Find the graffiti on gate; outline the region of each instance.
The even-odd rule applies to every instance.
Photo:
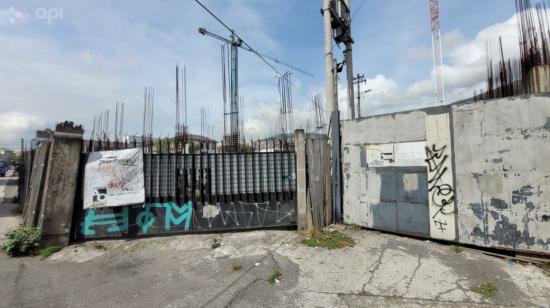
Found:
[[[136,217],[136,224],[140,229],[142,234],[147,234],[150,228],[155,222],[157,218],[151,211],[152,208],[165,208],[164,223],[164,231],[169,232],[172,225],[181,225],[184,221],[184,230],[189,230],[190,220],[191,222],[192,206],[191,200],[179,207],[175,202],[171,201],[172,202],[160,203],[152,203],[144,204],[143,209]],[[132,206],[135,208],[139,208],[142,206]]]
[[[268,222],[281,223],[289,221],[295,213],[293,209],[286,206],[280,202],[271,202],[267,201],[258,203],[242,202],[232,203],[223,205],[219,203],[215,204],[207,204],[202,207],[202,218],[208,222],[208,228],[212,228],[215,220],[219,217],[222,226],[226,226],[230,225],[246,227],[258,227],[265,226]]]
[[[119,212],[112,210],[108,213],[97,213],[97,209],[91,208],[87,210],[81,225],[81,233],[85,236],[95,236],[98,227],[106,227],[105,232],[107,234],[129,232],[129,226],[136,225],[139,229],[140,234],[148,234],[154,224],[158,221],[160,217],[158,209],[164,210],[164,231],[168,232],[172,230],[173,226],[178,226],[185,231],[189,231],[192,214],[192,202],[189,201],[180,206],[175,202],[171,201],[160,203],[146,203],[142,205],[136,205],[121,207]],[[130,224],[132,217],[136,218]],[[129,210],[133,215],[129,216]],[[156,209],[153,213],[152,209]]]
[[[86,215],[82,224],[82,234],[86,236],[92,236],[96,234],[96,231],[91,227],[104,226],[110,226],[105,230],[110,233],[119,232],[126,232],[128,229],[128,207],[123,207],[120,213],[111,213],[97,214],[95,208],[88,209]]]
[[[428,190],[433,205],[439,208],[431,217],[438,230],[445,231],[447,227],[446,215],[454,213],[454,207],[453,203],[454,199],[454,191],[451,185],[444,182],[447,173],[449,168],[446,165],[449,155],[445,154],[447,146],[443,146],[438,149],[434,143],[431,148],[426,146],[426,161],[428,165]]]

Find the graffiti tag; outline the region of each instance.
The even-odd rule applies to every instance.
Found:
[[[160,203],[146,203],[142,205],[135,205],[131,207],[134,209],[140,209],[139,213],[135,217],[135,225],[137,225],[141,234],[147,234],[154,225],[158,218],[158,214],[153,213],[152,209],[164,209],[164,231],[169,232],[173,226],[182,226],[184,231],[189,231],[192,217],[192,202],[190,201],[180,206],[171,200],[170,202]],[[81,225],[81,233],[85,236],[93,236],[97,234],[95,228],[102,226],[107,227],[105,231],[107,234],[114,233],[127,232],[129,225],[129,206],[121,207],[121,212],[115,213],[97,213],[95,208],[88,209]]]
[[[445,152],[447,147],[443,146],[438,149],[435,144],[430,147],[426,147],[426,161],[428,165],[428,172],[429,176],[428,185],[428,189],[433,205],[438,207],[438,209],[432,217],[433,221],[437,228],[443,231],[446,230],[447,223],[444,217],[446,215],[454,213],[454,208],[453,204],[454,200],[454,191],[451,185],[443,182],[443,176],[447,173],[448,169],[445,165],[446,162],[449,157]],[[443,215],[443,217],[439,218],[437,217]]]

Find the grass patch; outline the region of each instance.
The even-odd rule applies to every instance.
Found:
[[[215,249],[221,246],[221,242],[216,238],[214,238],[212,242],[211,247],[213,249]]]
[[[478,286],[480,287],[475,287],[471,289],[472,291],[482,295],[482,296],[487,298],[495,296],[497,292],[497,288],[495,284],[492,282],[488,281]]]
[[[47,258],[53,254],[61,250],[62,248],[61,246],[51,245],[47,247],[39,250],[38,251],[38,255],[39,255],[43,258],[41,259],[45,259]]]
[[[339,231],[334,230],[332,231],[315,231],[311,232],[309,238],[303,239],[303,244],[304,244],[310,247],[320,247],[330,249],[334,249],[346,247],[353,247],[355,244],[354,240],[346,234]]]
[[[230,265],[230,270],[233,272],[240,270],[242,266],[241,267],[241,262],[238,260],[233,260]]]
[[[457,245],[452,245],[451,248],[452,251],[456,253],[461,253],[465,250],[463,248]]]
[[[266,280],[270,283],[273,284],[278,281],[280,281],[282,277],[282,273],[277,270],[275,271],[273,271],[269,278]]]

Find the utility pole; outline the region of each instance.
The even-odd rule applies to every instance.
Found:
[[[354,110],[353,77],[351,45],[354,41],[351,37],[351,23],[349,5],[349,0],[324,0],[321,12],[324,19],[324,38],[326,93],[327,119],[330,124],[328,131],[330,133],[331,155],[331,162],[333,213],[333,222],[337,223],[341,222],[342,205],[341,186],[340,117],[338,109],[337,86],[337,74],[342,68],[342,64],[337,62],[333,57],[332,38],[338,44],[344,43],[346,47],[345,52],[345,58],[344,62],[347,66],[348,96],[348,118],[355,119]]]
[[[326,122],[330,123],[331,116],[333,111],[338,111],[338,105],[334,98],[335,86],[334,88],[335,80],[335,73],[333,67],[333,60],[332,33],[331,16],[330,7],[332,0],[324,0],[322,12],[324,21],[324,49],[325,71],[326,99]]]
[[[354,78],[353,79],[353,83],[357,85],[357,117],[360,118],[361,116],[361,105],[360,101],[361,97],[360,85],[361,83],[365,83],[366,85],[366,80],[364,76],[364,74],[356,74],[358,75]]]
[[[349,39],[345,40],[345,48],[344,52],[346,68],[347,79],[348,91],[348,109],[347,113],[348,119],[353,120],[356,118],[355,114],[355,110],[353,84],[353,72],[352,49],[353,40],[351,37],[351,26],[350,3],[349,5],[350,0],[344,0],[345,8],[344,17],[347,22],[347,28]]]
[[[442,68],[442,56],[440,23],[439,12],[439,0],[429,0],[430,18],[430,22],[432,34],[433,61],[434,69],[435,88],[436,104],[445,104],[444,93],[444,88]]]

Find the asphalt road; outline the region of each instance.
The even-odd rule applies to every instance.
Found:
[[[471,250],[456,254],[446,245],[371,231],[348,228],[344,230],[358,243],[353,247],[331,250],[304,246],[298,233],[294,231],[258,231],[218,234],[189,235],[131,240],[92,241],[67,247],[45,260],[35,257],[12,258],[0,254],[0,307],[396,307],[478,307],[501,306],[526,307],[550,307],[550,277],[538,268],[527,264],[512,263]],[[489,280],[498,288],[494,297],[485,298],[472,290]],[[276,270],[283,275],[278,283],[271,284],[266,280]],[[237,261],[242,268],[233,271],[230,265]],[[215,238],[222,244],[218,247],[212,247]]]
[[[91,241],[66,247],[48,258],[32,257],[11,258],[0,251],[0,307],[392,307],[396,306],[417,307],[480,307],[501,306],[524,307],[550,307],[550,274],[532,265],[516,263],[485,255],[474,249],[455,254],[448,245],[355,228],[339,226],[356,241],[356,246],[332,250],[303,246],[301,235],[294,231],[257,231],[217,234],[187,235],[127,240]],[[11,211],[17,205],[3,201],[0,205],[0,243],[6,230],[18,225],[22,219]],[[17,177],[0,178],[0,200],[11,201],[16,194]],[[492,282],[497,290],[494,297],[484,297],[473,290],[486,282]],[[277,270],[282,275],[279,281],[272,284],[266,280]],[[232,270],[232,264],[240,264],[240,269]],[[213,247],[214,240],[222,244],[218,247]]]
[[[13,176],[12,171],[8,171],[7,177],[0,177],[0,244],[4,241],[5,237],[5,233],[10,229],[15,227],[21,223],[21,217],[17,215],[13,211],[18,205],[12,203],[13,199],[17,194],[17,183],[18,179],[17,176]]]

